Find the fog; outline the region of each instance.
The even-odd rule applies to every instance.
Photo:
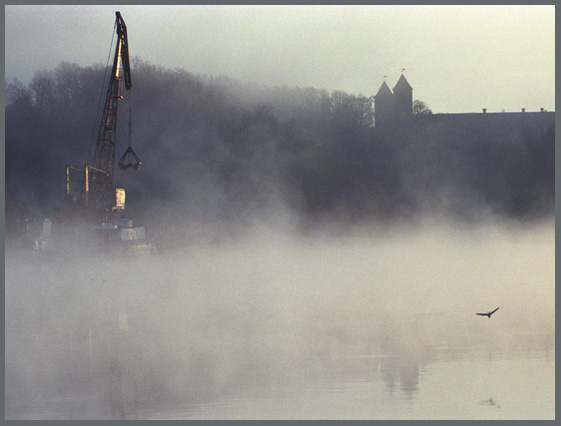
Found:
[[[250,86],[231,79],[216,79],[196,76],[184,70],[167,70],[136,58],[133,69],[135,89],[121,103],[116,155],[121,156],[127,143],[129,113],[132,107],[132,146],[143,162],[141,171],[115,172],[114,184],[127,190],[127,210],[139,224],[152,226],[153,235],[162,235],[161,222],[185,227],[185,222],[239,222],[280,210],[297,217],[305,225],[331,221],[334,227],[358,223],[375,223],[398,220],[416,220],[424,215],[441,214],[478,222],[490,215],[527,224],[550,217],[554,212],[555,139],[554,114],[485,114],[486,124],[478,121],[484,114],[454,117],[447,114],[413,115],[410,125],[385,130],[374,123],[372,98],[335,91],[330,93],[316,88]],[[17,233],[17,221],[42,215],[53,218],[53,211],[64,203],[64,172],[66,165],[78,166],[90,161],[87,148],[95,145],[95,103],[102,85],[103,66],[85,67],[63,62],[53,70],[38,71],[31,85],[14,82],[7,85],[6,130],[6,229]],[[82,176],[72,175],[70,183],[76,194],[85,187]]]
[[[554,349],[554,221],[525,226],[490,221],[476,225],[461,225],[444,218],[424,219],[415,224],[386,227],[356,227],[340,233],[323,230],[303,235],[286,215],[275,218],[255,220],[241,232],[225,234],[217,228],[199,229],[199,235],[213,235],[182,248],[148,256],[116,255],[74,251],[43,257],[8,249],[6,256],[6,418],[144,418],[176,411],[188,404],[208,404],[235,396],[243,399],[250,387],[262,389],[263,395],[287,396],[298,385],[337,373],[339,357],[372,356],[372,364],[381,366],[387,386],[392,387],[397,379],[412,393],[417,386],[419,365],[429,365],[443,349],[461,358],[473,344],[527,351]],[[473,315],[501,306],[491,320]],[[280,410],[276,416],[291,414]]]
[[[409,126],[375,126],[371,98],[310,88],[249,87],[232,80],[197,77],[183,70],[168,70],[136,59],[135,68],[134,148],[143,161],[142,171],[116,174],[116,186],[126,188],[126,214],[142,227],[157,253],[141,256],[94,246],[86,235],[73,235],[78,242],[65,240],[71,207],[64,203],[63,167],[83,159],[102,66],[85,68],[62,62],[54,71],[42,70],[28,87],[16,82],[7,85],[6,132],[6,418],[66,419],[228,418],[232,411],[219,412],[229,400],[262,401],[261,394],[272,398],[268,409],[252,402],[238,418],[338,418],[337,408],[327,399],[290,408],[283,401],[334,377],[375,378],[391,392],[397,387],[412,399],[420,389],[421,371],[441,359],[469,357],[474,351],[488,354],[554,352],[554,118],[552,114],[486,114],[488,125],[480,126],[479,117],[414,116]],[[53,251],[32,252],[31,226],[39,226],[45,217],[52,218]],[[501,307],[491,320],[473,314]],[[72,181],[78,199],[83,183]],[[386,413],[389,404],[374,413]]]

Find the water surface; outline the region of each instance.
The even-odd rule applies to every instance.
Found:
[[[202,246],[145,259],[73,255],[39,258],[20,253],[6,254],[6,419],[555,419],[554,232],[549,228],[531,232],[450,233],[443,230],[390,238],[292,239],[271,233],[241,242]],[[476,311],[488,310],[502,306],[490,319],[474,315]]]

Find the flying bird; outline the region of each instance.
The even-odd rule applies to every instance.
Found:
[[[496,312],[500,307],[498,307],[492,311],[485,313],[476,313],[476,315],[484,316],[488,316],[488,318],[490,318],[492,314]]]

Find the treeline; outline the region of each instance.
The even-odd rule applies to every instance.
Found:
[[[486,212],[520,220],[532,220],[552,215],[554,206],[554,130],[537,132],[507,131],[495,135],[427,125],[395,128],[382,133],[373,123],[373,98],[312,88],[258,87],[225,78],[197,76],[183,70],[165,69],[135,58],[132,69],[133,89],[119,107],[118,158],[128,146],[129,105],[132,119],[132,146],[143,162],[141,171],[116,172],[116,182],[127,190],[127,208],[143,214],[145,219],[180,220],[238,220],[284,208],[306,223],[329,221],[351,223],[413,218],[439,210],[471,221]],[[7,221],[39,212],[46,214],[64,199],[65,165],[83,166],[92,154],[99,126],[95,116],[106,93],[102,90],[105,68],[101,65],[84,67],[64,62],[54,69],[38,71],[29,86],[17,81],[6,82],[6,199]]]

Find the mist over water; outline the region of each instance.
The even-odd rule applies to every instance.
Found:
[[[12,419],[240,419],[552,418],[554,414],[554,238],[555,114],[544,109],[504,113],[490,113],[433,113],[425,102],[414,98],[403,72],[391,97],[373,97],[380,80],[364,95],[316,87],[265,86],[224,76],[194,75],[195,70],[168,69],[133,56],[134,103],[129,93],[121,101],[119,119],[101,125],[115,137],[117,159],[127,143],[142,159],[142,172],[111,173],[111,187],[126,188],[126,215],[145,228],[153,254],[143,255],[93,246],[88,213],[81,208],[87,180],[78,164],[89,164],[99,124],[96,104],[107,69],[103,64],[84,66],[63,61],[53,69],[38,69],[28,85],[16,79],[6,83],[6,417]],[[34,229],[52,224],[54,251],[35,251]],[[431,92],[426,82],[410,80],[420,94]],[[474,315],[501,307],[491,319]]]
[[[8,249],[6,259],[6,418],[361,418],[399,418],[404,415],[386,397],[402,392],[406,400],[420,400],[434,376],[422,376],[424,371],[439,367],[441,359],[470,360],[474,353],[505,360],[512,354],[554,354],[554,220],[520,228],[492,222],[461,227],[444,219],[382,229],[360,227],[341,233],[328,232],[303,235],[284,223],[257,221],[234,237],[206,230],[213,238],[148,257],[97,255],[75,252],[40,258]],[[352,382],[352,392],[368,383],[379,404],[366,411],[357,398],[358,409],[346,411],[329,398]],[[554,404],[543,409],[503,408],[505,418],[553,417]],[[409,416],[454,418],[453,403],[436,411],[412,411]],[[336,380],[336,393],[318,392],[318,386]],[[473,315],[500,306],[491,320]],[[546,394],[555,377],[546,376],[539,388]],[[481,411],[481,403],[493,396],[482,394],[473,407]],[[484,412],[466,412],[466,418],[488,417]],[[313,404],[297,404],[319,393]]]

